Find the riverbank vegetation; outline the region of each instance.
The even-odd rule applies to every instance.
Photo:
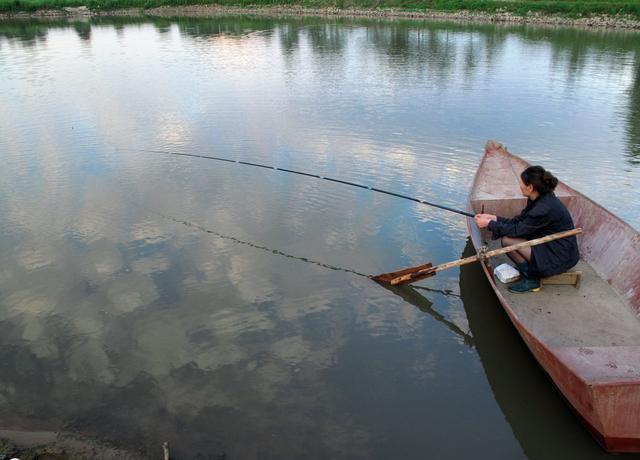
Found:
[[[0,0],[0,12],[29,12],[85,6],[91,10],[111,10],[127,8],[151,8],[164,6],[211,5],[250,7],[251,6],[266,7],[281,6],[314,8],[361,9],[373,9],[378,10],[391,9],[405,11],[440,11],[445,12],[464,11],[493,14],[506,13],[520,16],[543,15],[558,15],[574,18],[600,16],[627,16],[633,19],[640,19],[640,1],[636,0],[214,0],[4,0]]]

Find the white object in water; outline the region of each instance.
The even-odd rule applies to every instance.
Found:
[[[502,283],[509,283],[518,279],[519,279],[520,275],[519,271],[515,268],[507,263],[503,263],[494,269],[494,273],[497,277]]]

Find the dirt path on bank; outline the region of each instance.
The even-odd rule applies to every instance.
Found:
[[[43,10],[35,12],[7,13],[0,13],[0,19],[32,18],[76,18],[97,16],[166,17],[214,17],[234,15],[255,15],[277,17],[305,16],[328,17],[375,18],[384,19],[388,18],[469,22],[507,24],[523,24],[608,29],[640,30],[640,21],[629,17],[607,16],[598,16],[587,18],[569,18],[552,15],[533,14],[526,16],[519,16],[508,13],[488,13],[465,11],[450,12],[434,11],[408,11],[389,9],[349,9],[327,8],[307,8],[294,6],[242,7],[235,7],[215,5],[193,5],[189,6],[167,6],[149,9],[135,8],[108,11],[90,10],[86,7],[72,8],[65,8],[61,10]]]

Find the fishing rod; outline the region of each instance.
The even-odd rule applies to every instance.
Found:
[[[285,168],[277,167],[250,162],[206,155],[156,150],[119,148],[116,150],[125,151],[130,151],[170,155],[198,158],[213,160],[244,165],[285,172],[347,185],[356,187],[412,201],[422,204],[473,218],[474,214],[459,210],[435,203],[401,194],[373,187],[339,179],[294,170]]]

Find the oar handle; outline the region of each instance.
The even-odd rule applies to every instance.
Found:
[[[581,234],[583,230],[580,228],[574,229],[519,243],[487,252],[428,268],[402,275],[389,281],[390,285],[395,285],[413,281],[417,278],[422,278],[426,275],[433,275],[443,270],[472,263],[480,260],[484,260],[493,257],[514,251],[526,247],[530,247],[546,243],[555,240]]]
[[[577,235],[582,233],[582,228],[576,228],[571,230],[560,232],[535,239],[519,243],[484,253],[484,258],[488,258],[514,251],[522,248],[535,246],[555,240]],[[482,257],[477,255],[476,257]]]

